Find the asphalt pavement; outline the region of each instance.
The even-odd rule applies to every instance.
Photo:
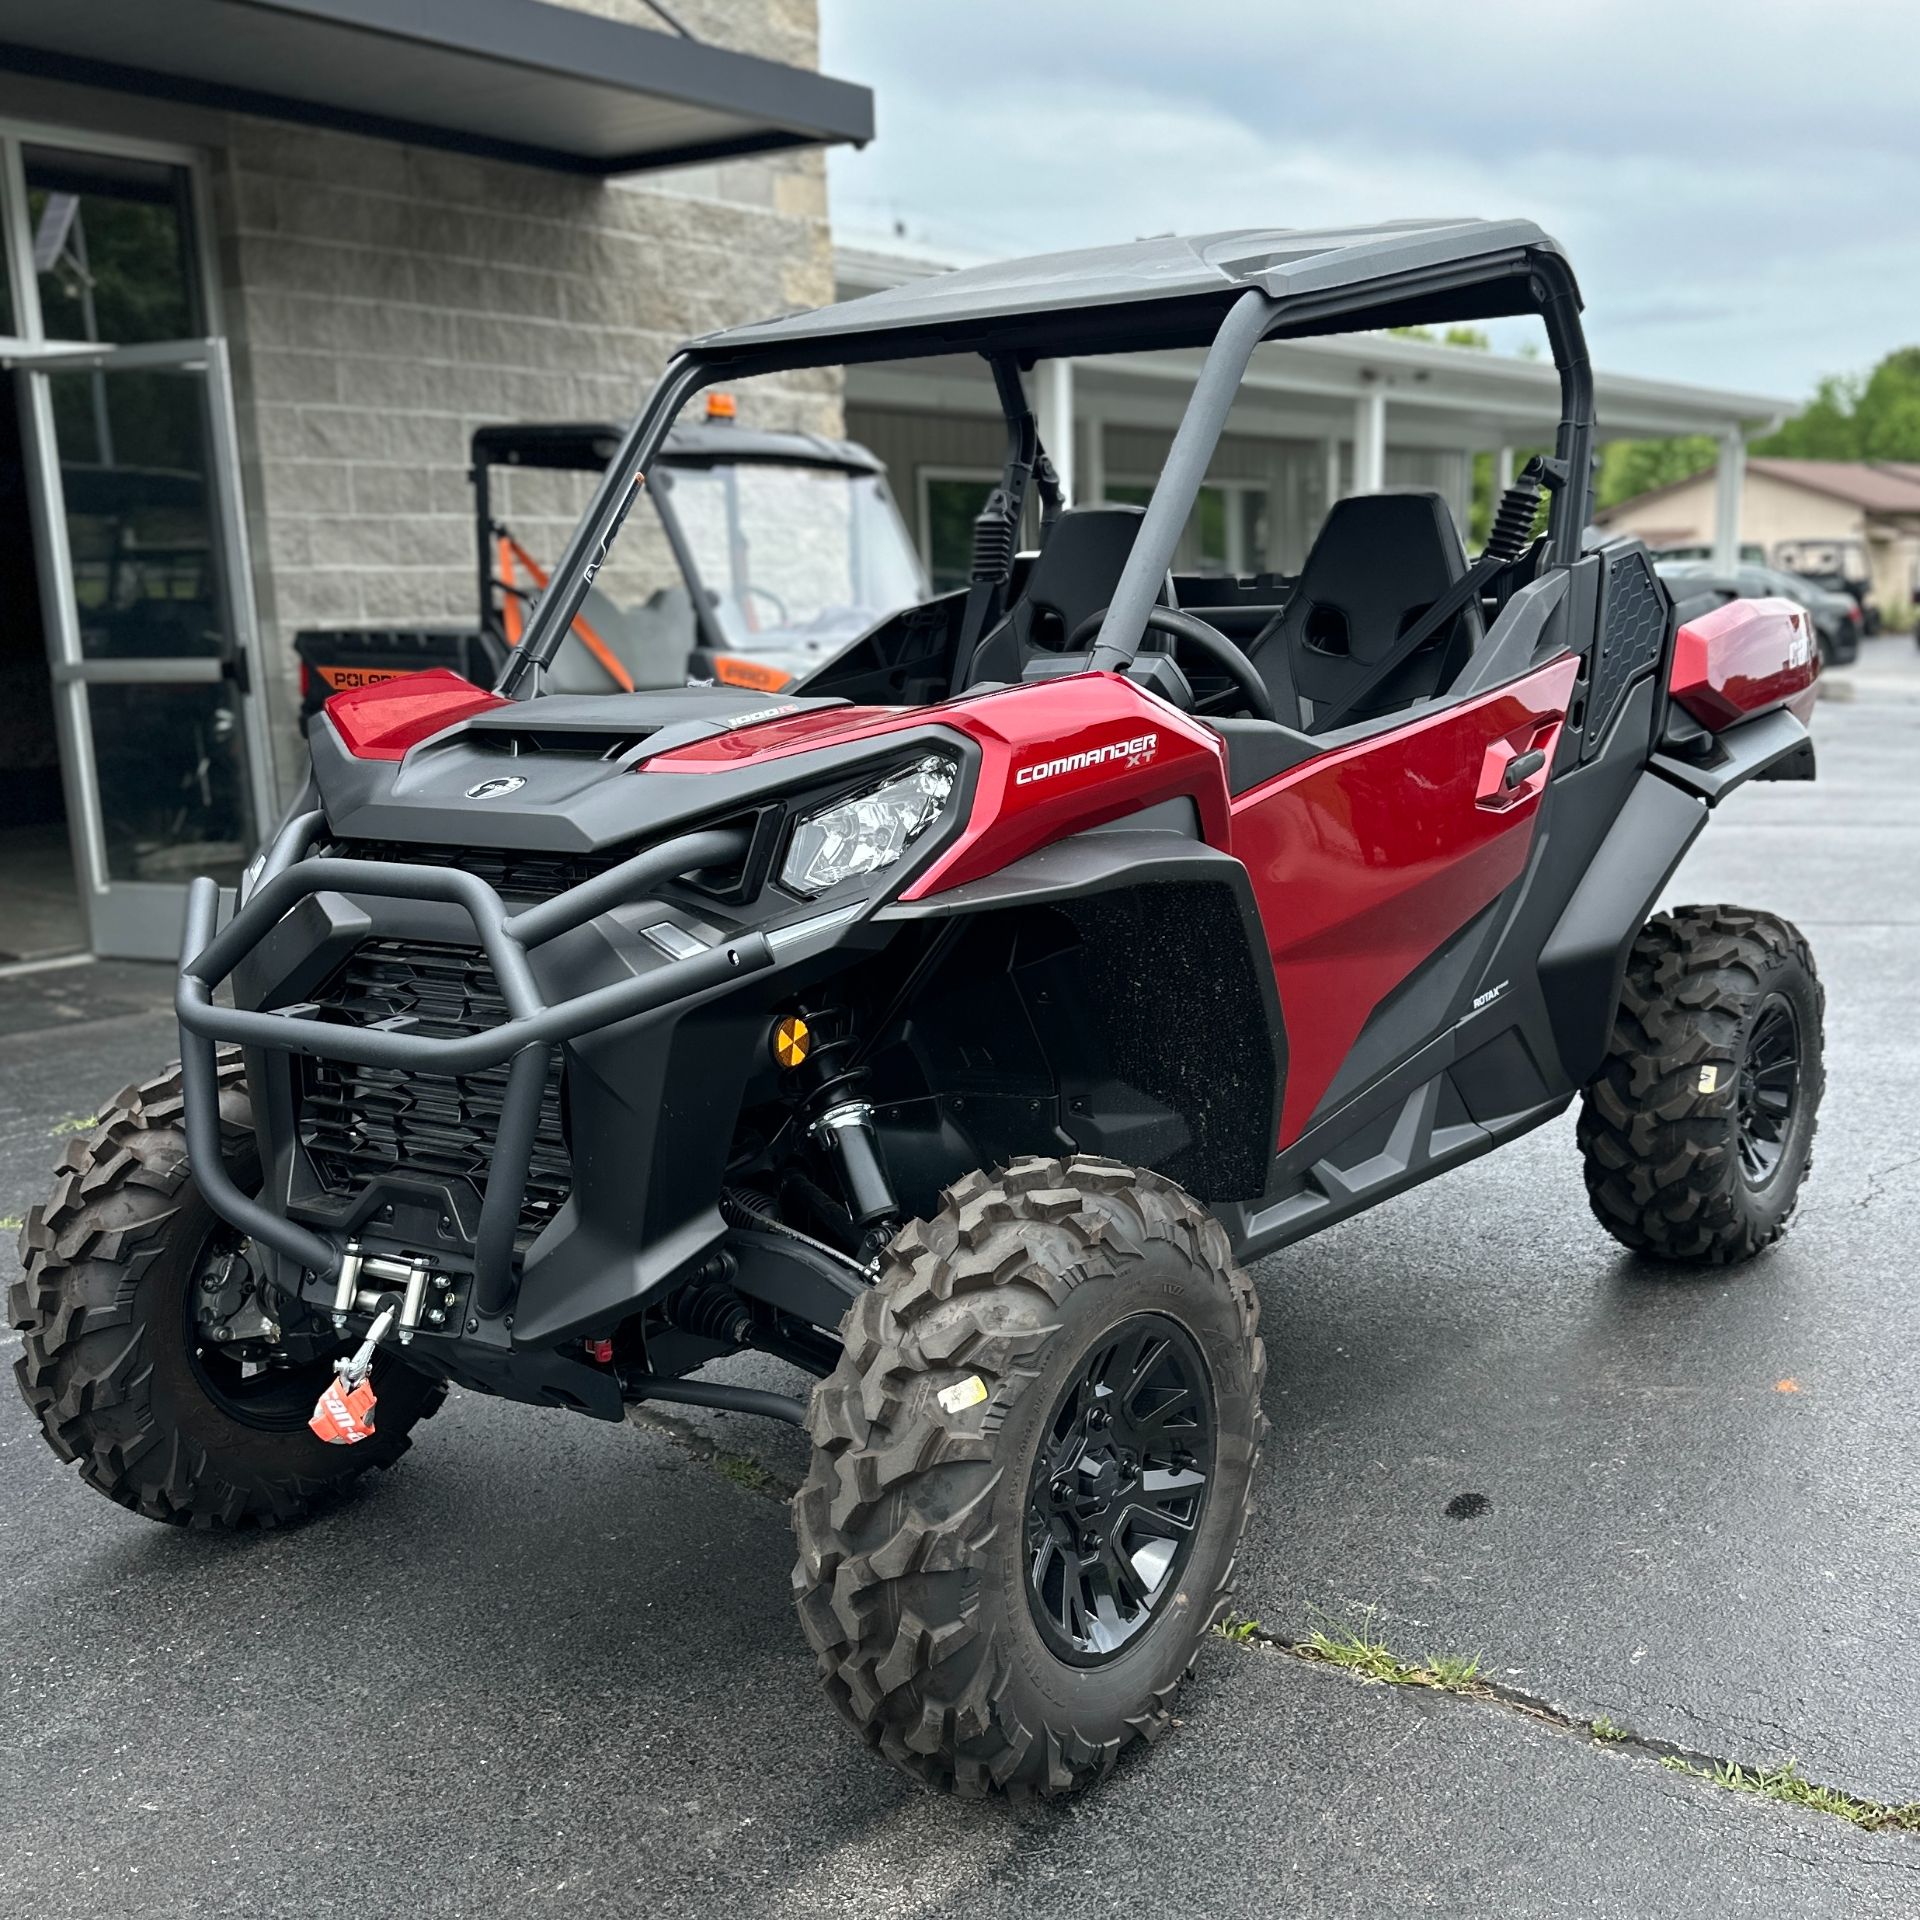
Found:
[[[1404,1656],[1475,1655],[1506,1697],[1482,1701],[1362,1684],[1252,1640],[1207,1643],[1172,1737],[1069,1805],[1019,1813],[928,1796],[864,1753],[821,1698],[785,1592],[791,1548],[782,1496],[801,1465],[796,1435],[713,1415],[624,1429],[456,1394],[395,1471],[308,1527],[240,1542],[184,1536],[121,1513],[55,1462],[17,1401],[0,1395],[0,1919],[197,1915],[840,1915],[1920,1914],[1920,1840],[1725,1790],[1661,1766],[1662,1743],[1754,1767],[1796,1758],[1807,1776],[1885,1803],[1920,1799],[1914,1230],[1920,1215],[1920,704],[1920,656],[1883,640],[1818,717],[1821,781],[1750,788],[1728,802],[1680,873],[1671,897],[1772,907],[1810,934],[1828,990],[1828,1087],[1813,1175],[1788,1240],[1733,1277],[1674,1277],[1622,1254],[1587,1215],[1569,1119],[1260,1265],[1273,1434],[1243,1561],[1239,1608],[1283,1641],[1322,1623],[1357,1624]],[[0,1215],[19,1215],[42,1190],[62,1133],[172,1050],[162,971],[105,964],[0,980]],[[1598,1717],[1635,1737],[1597,1742],[1580,1729]]]

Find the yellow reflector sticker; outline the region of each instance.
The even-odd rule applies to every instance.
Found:
[[[989,1391],[983,1379],[976,1374],[940,1391],[937,1396],[940,1407],[948,1413],[957,1413],[979,1404],[989,1398]]]
[[[782,1018],[776,1027],[773,1038],[773,1050],[776,1061],[783,1068],[798,1067],[806,1058],[810,1049],[811,1035],[809,1024],[802,1016],[792,1015]]]

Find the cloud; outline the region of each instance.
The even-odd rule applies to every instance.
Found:
[[[1319,225],[1413,214],[1527,214],[1565,242],[1583,281],[1595,358],[1611,369],[1798,395],[1825,371],[1862,367],[1920,334],[1920,128],[1910,78],[1920,67],[1920,10],[1866,3],[1841,12],[1795,0],[1744,8],[1619,0],[1560,10],[1503,0],[1462,8],[1384,0],[1310,11],[1242,0],[972,0],[964,8],[902,5],[896,0],[822,0],[823,66],[876,87],[879,136],[868,150],[831,159],[836,224],[844,236],[905,222],[911,237],[937,249],[1003,254],[1237,225]]]

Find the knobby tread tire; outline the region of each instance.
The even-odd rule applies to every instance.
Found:
[[[158,1521],[201,1529],[264,1527],[296,1520],[373,1467],[388,1467],[407,1449],[412,1426],[438,1409],[446,1388],[406,1368],[393,1368],[381,1382],[376,1434],[353,1447],[329,1447],[307,1432],[266,1432],[240,1425],[187,1383],[185,1315],[175,1231],[203,1234],[208,1215],[188,1170],[178,1066],[149,1081],[126,1088],[108,1104],[96,1129],[67,1143],[50,1197],[29,1212],[17,1245],[24,1272],[8,1291],[8,1318],[24,1339],[15,1378],[51,1449],[91,1486],[124,1507]],[[231,1160],[251,1157],[253,1136],[243,1064],[237,1052],[224,1052],[217,1065],[222,1137]],[[158,1350],[169,1339],[179,1352]]]
[[[1068,1160],[1023,1158],[996,1173],[972,1172],[947,1191],[933,1219],[911,1223],[892,1243],[876,1286],[848,1312],[841,1362],[815,1389],[809,1414],[814,1461],[793,1508],[799,1554],[793,1579],[801,1619],[830,1696],[870,1746],[926,1783],[975,1797],[997,1789],[1017,1798],[1068,1792],[1105,1773],[1133,1741],[1155,1742],[1170,1726],[1174,1698],[1204,1632],[1225,1614],[1265,1422],[1260,1406],[1265,1366],[1256,1294],[1218,1223],[1171,1181],[1112,1162],[1079,1155]],[[1164,1637],[1140,1697],[1115,1703],[1128,1678],[1094,1686],[1062,1662],[1051,1712],[1035,1707],[1033,1626],[992,1595],[1010,1524],[1016,1558],[1023,1552],[1009,1497],[1025,1498],[1007,1431],[1039,1388],[1064,1317],[1087,1323],[1103,1301],[1074,1302],[1083,1289],[1111,1288],[1112,1314],[1141,1310],[1127,1296],[1153,1272],[1163,1295],[1192,1287],[1221,1352],[1234,1351],[1232,1380],[1215,1379],[1218,1436],[1214,1485],[1178,1598],[1141,1638]],[[985,1403],[959,1416],[940,1409],[938,1391],[978,1374],[991,1391]]]
[[[1576,1130],[1592,1212],[1612,1236],[1637,1253],[1672,1262],[1719,1266],[1746,1260],[1779,1239],[1788,1224],[1809,1166],[1823,1080],[1821,1050],[1824,997],[1808,943],[1795,926],[1772,915],[1725,905],[1679,907],[1651,918],[1633,944],[1606,1061],[1584,1093]],[[1736,1139],[1738,1069],[1750,1023],[1761,1003],[1777,992],[1793,1003],[1800,1030],[1802,1129],[1779,1173],[1762,1190],[1749,1187],[1741,1175]],[[1714,1091],[1700,1091],[1701,1068],[1720,1069]]]

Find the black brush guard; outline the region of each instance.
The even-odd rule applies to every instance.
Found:
[[[504,1313],[514,1293],[514,1237],[525,1193],[552,1047],[593,1031],[744,978],[774,964],[767,938],[755,932],[549,1006],[537,988],[528,952],[612,909],[634,903],[666,882],[741,859],[749,836],[741,829],[702,829],[657,845],[554,896],[514,911],[489,883],[461,869],[328,856],[304,858],[326,824],[316,810],[293,817],[275,839],[254,892],[224,929],[218,929],[219,888],[210,877],[190,885],[176,997],[188,1155],[199,1188],[222,1219],[324,1281],[336,1281],[346,1249],[241,1191],[226,1171],[221,1152],[215,1046],[222,1042],[365,1066],[452,1075],[508,1066],[506,1090],[475,1236],[472,1309],[484,1317]],[[323,1023],[307,1008],[248,1010],[215,1005],[214,992],[301,899],[320,893],[441,901],[464,908],[495,976],[510,1017],[495,1027],[462,1036],[426,1036],[391,1027]]]

